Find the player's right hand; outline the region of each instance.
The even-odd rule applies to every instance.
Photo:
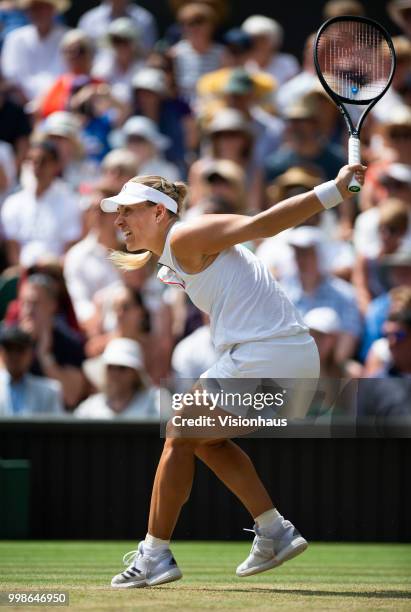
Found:
[[[367,167],[361,164],[352,164],[343,166],[336,177],[335,182],[341,194],[344,199],[356,195],[350,191],[349,191],[348,187],[354,174],[356,179],[360,183],[361,187],[364,183],[365,174]]]

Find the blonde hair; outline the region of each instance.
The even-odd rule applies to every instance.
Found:
[[[155,189],[167,195],[177,202],[178,210],[176,214],[168,210],[168,214],[173,217],[178,217],[183,212],[186,201],[188,190],[187,185],[182,182],[172,182],[162,177],[155,175],[149,175],[145,176],[136,176],[130,180],[136,183],[140,183]],[[132,254],[119,251],[112,251],[108,258],[119,268],[125,270],[133,270],[141,268],[148,263],[152,256],[152,251],[144,251],[140,253],[136,253]]]

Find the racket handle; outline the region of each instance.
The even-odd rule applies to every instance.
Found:
[[[348,161],[349,165],[354,164],[361,164],[361,152],[360,141],[358,137],[354,136],[350,136],[348,145],[349,147],[349,159]],[[360,191],[361,187],[360,183],[356,179],[354,175],[349,183],[348,190],[351,192],[356,193]]]

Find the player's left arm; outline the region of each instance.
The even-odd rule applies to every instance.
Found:
[[[187,254],[199,254],[210,255],[218,253],[236,244],[258,239],[271,237],[287,229],[300,224],[315,214],[324,210],[323,205],[314,191],[310,191],[283,201],[252,217],[240,215],[205,215],[194,221],[186,224],[177,230],[172,239],[173,250],[177,256],[187,256]],[[343,200],[353,195],[348,189],[353,173],[362,185],[364,181],[365,167],[359,164],[343,167],[335,180],[335,184]]]

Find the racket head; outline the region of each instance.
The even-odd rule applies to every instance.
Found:
[[[319,28],[314,45],[314,61],[318,77],[329,96],[338,104],[342,102],[347,104],[364,105],[375,104],[384,94],[390,86],[395,71],[396,61],[395,51],[390,35],[380,24],[369,18],[357,16],[338,16],[328,20]]]

